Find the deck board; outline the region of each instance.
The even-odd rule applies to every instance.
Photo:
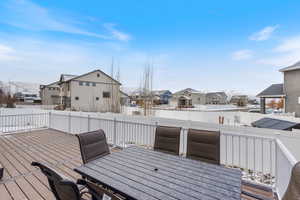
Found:
[[[0,194],[1,200],[56,200],[49,188],[46,177],[36,168],[31,166],[31,161],[39,161],[44,162],[66,176],[73,180],[80,178],[80,175],[72,170],[82,164],[80,151],[77,138],[73,135],[68,134],[53,130],[47,129],[48,130],[31,131],[31,132],[6,135],[0,135],[0,163],[5,167],[3,180],[0,183]],[[254,188],[245,187],[248,191],[260,193],[265,196],[272,197],[272,194],[266,193]],[[252,198],[243,196],[242,200],[255,200]]]

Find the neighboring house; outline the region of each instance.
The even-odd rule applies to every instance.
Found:
[[[230,100],[230,103],[238,106],[246,106],[248,103],[248,96],[246,95],[233,95]]]
[[[226,104],[228,103],[227,100],[228,97],[225,92],[213,92],[209,93],[206,93],[206,104]]]
[[[293,65],[282,69],[280,70],[284,75],[284,84],[283,84],[285,96],[285,112],[291,113],[295,112],[296,117],[300,117],[300,62],[298,62]]]
[[[124,92],[120,90],[120,102],[123,107],[125,105],[126,106],[130,105],[130,99],[129,95]]]
[[[285,112],[290,113],[295,113],[295,117],[300,117],[300,62],[295,63],[295,64],[285,68],[281,69],[280,72],[282,72],[284,76],[284,83],[282,84],[274,84],[269,87],[257,95],[257,97],[260,97],[261,101],[261,113],[266,113],[266,99],[271,98],[279,98],[284,100],[285,101],[284,106],[285,104],[284,108]]]
[[[62,74],[59,81],[48,85],[44,85],[40,86],[40,92],[42,96],[42,103],[51,105],[56,104],[60,104],[63,108],[73,110],[83,111],[100,112],[120,112],[121,95],[120,90],[120,85],[122,84],[100,70],[94,70],[94,71],[78,76],[76,75]]]
[[[155,101],[156,99],[157,104],[168,104],[170,99],[171,99],[172,95],[172,93],[168,90],[158,90],[156,91],[152,91],[152,96],[153,94]]]
[[[206,98],[205,93],[203,93],[194,89],[190,88],[186,88],[186,89],[179,91],[173,94],[171,99],[170,100],[170,105],[177,107],[192,107],[196,105],[201,105],[205,104],[206,100]]]
[[[60,86],[57,84],[60,82],[56,82],[46,85],[41,85],[40,88],[40,94],[41,100],[43,105],[59,105],[61,101],[60,98]]]
[[[79,76],[69,75],[61,75],[60,81],[61,91],[61,95],[60,93],[62,103],[66,108],[70,108],[72,110],[88,111],[103,112],[120,112],[120,87],[121,83],[111,77],[102,71],[100,70],[96,70]]]

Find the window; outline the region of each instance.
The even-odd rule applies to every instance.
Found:
[[[80,86],[83,86],[83,82],[81,80],[79,83]]]
[[[96,97],[96,101],[100,100],[99,99],[99,97]]]
[[[96,85],[96,83],[92,83],[92,86],[95,87]]]
[[[88,82],[84,83],[87,85],[85,86],[90,86],[90,83]]]
[[[103,92],[103,98],[110,98],[110,92]]]
[[[79,97],[75,97],[75,100],[79,100]]]
[[[100,77],[100,75],[101,74],[97,73],[97,77]]]

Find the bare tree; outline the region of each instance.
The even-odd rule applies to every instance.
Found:
[[[115,73],[115,62],[113,57],[112,56],[111,71],[111,78],[112,78],[110,82],[110,102],[109,100],[108,105],[109,107],[111,112],[119,113],[120,111],[120,97],[119,85],[115,83],[115,80],[119,78],[120,74],[119,68],[116,74]]]
[[[144,115],[146,116],[151,114],[150,112],[152,108],[153,98],[152,85],[153,87],[153,67],[151,63],[147,63],[145,66],[143,74],[142,83],[143,84],[141,92],[141,102],[144,109]]]

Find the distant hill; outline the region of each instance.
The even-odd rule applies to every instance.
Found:
[[[16,81],[4,82],[0,81],[0,88],[2,88],[5,92],[9,92],[13,94],[17,92],[28,92],[36,94],[40,93],[39,92],[39,88],[40,84],[36,83],[22,82]]]

